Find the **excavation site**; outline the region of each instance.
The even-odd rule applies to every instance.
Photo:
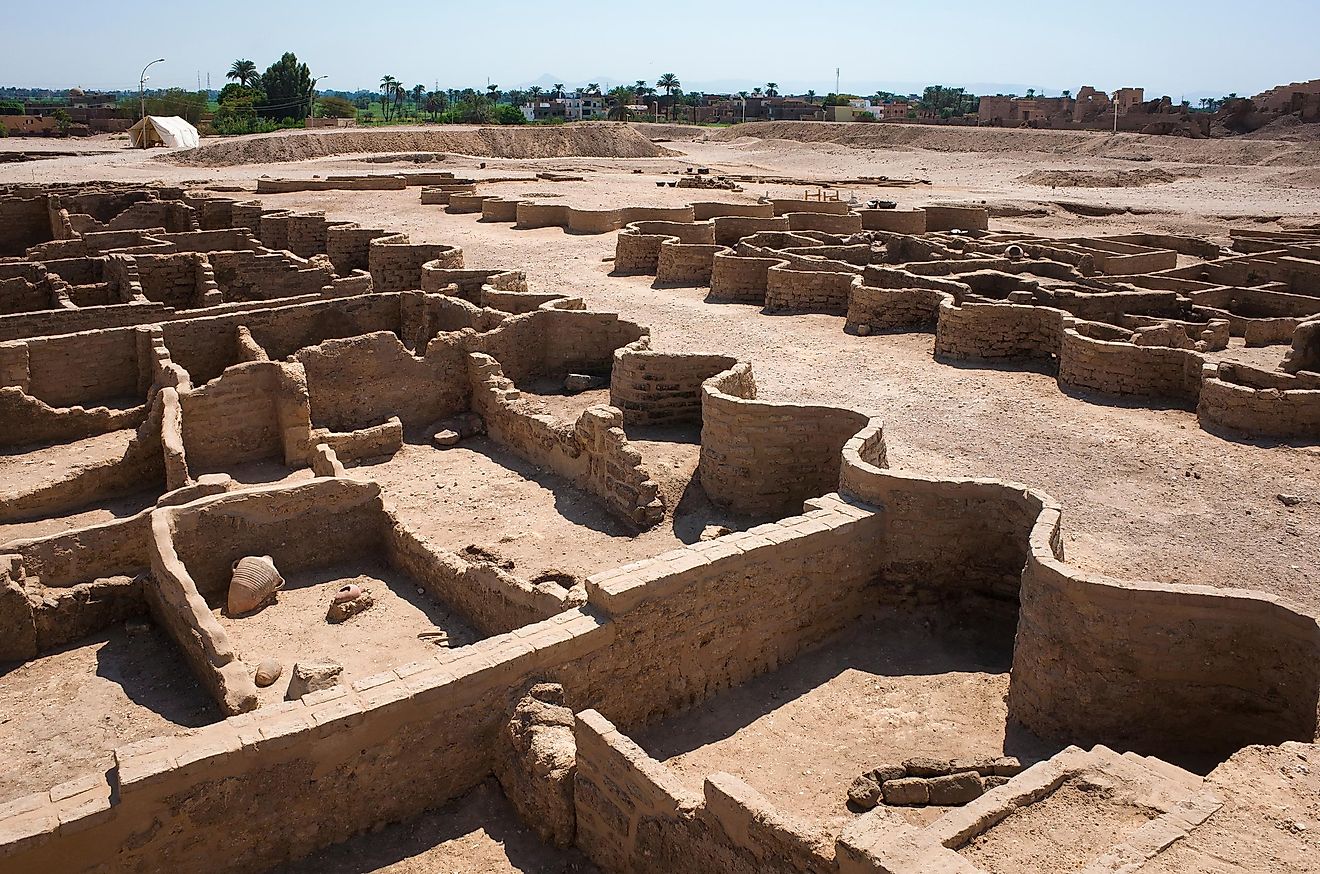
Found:
[[[1145,134],[772,121],[728,128],[598,121],[514,130],[456,126],[285,132],[212,140],[176,153],[92,137],[72,153],[0,165],[0,872],[654,872],[970,874],[1317,871],[1320,848],[1320,223],[1315,143],[1293,138],[1193,139]]]

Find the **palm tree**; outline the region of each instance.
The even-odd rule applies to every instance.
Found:
[[[777,83],[773,82],[768,82],[765,88],[765,93],[767,97],[778,97]]]
[[[666,92],[667,104],[670,120],[673,118],[673,92],[681,87],[681,83],[678,78],[673,72],[669,73],[665,73],[656,81],[656,87],[661,88]]]
[[[250,60],[240,59],[234,61],[230,69],[226,74],[226,78],[234,80],[241,86],[246,87],[257,82],[259,77],[255,63]]]
[[[813,102],[816,96],[816,92],[810,88],[806,93],[807,100],[809,103]]]
[[[763,89],[760,87],[755,87],[752,91],[752,96],[758,98],[762,96]]]
[[[414,112],[419,113],[422,106],[422,98],[425,91],[424,85],[420,84],[415,84],[411,90],[411,94],[414,105]]]
[[[381,99],[382,113],[385,120],[389,119],[388,101],[392,100],[395,87],[398,85],[397,80],[391,75],[388,74],[382,77],[379,88],[382,93]]]
[[[625,86],[618,86],[611,90],[608,95],[611,103],[607,116],[608,120],[625,121],[629,114],[628,106],[633,102],[634,96],[633,92]]]
[[[395,82],[393,86],[393,98],[395,117],[397,118],[401,111],[403,100],[407,93],[407,89],[399,82]]]
[[[563,95],[564,84],[560,83],[555,83],[553,87],[555,94],[555,99],[562,99]]]
[[[498,102],[499,96],[499,86],[496,84],[488,84],[486,88],[490,98],[493,102]]]
[[[601,94],[600,89],[601,87],[599,83],[588,83],[586,87],[586,92],[589,94]]]
[[[536,110],[539,103],[539,99],[544,90],[538,86],[533,86],[528,89],[528,94],[533,110],[533,120],[536,116]]]

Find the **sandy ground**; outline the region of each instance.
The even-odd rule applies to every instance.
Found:
[[[1031,874],[1044,870],[1061,874],[1079,870],[1134,830],[1158,816],[1159,811],[1138,804],[1119,787],[1087,779],[1072,779],[1038,802],[1016,811],[958,850],[961,855],[987,874]]]
[[[7,801],[113,765],[112,749],[134,741],[206,724],[222,718],[210,695],[198,684],[170,638],[153,626],[131,635],[120,625],[89,639],[22,664],[6,663],[0,667],[0,799]]]
[[[595,874],[599,870],[575,850],[559,850],[542,843],[535,833],[522,823],[492,778],[451,804],[403,824],[394,824],[381,830],[320,851],[295,864],[275,869],[280,874],[505,874]]]
[[[432,658],[441,652],[437,645],[417,635],[442,629],[453,647],[474,643],[482,637],[422,590],[415,581],[387,566],[383,561],[364,560],[356,563],[291,574],[273,602],[257,612],[234,618],[218,607],[211,611],[251,673],[265,659],[276,659],[284,669],[278,681],[258,693],[263,707],[284,700],[295,665],[298,661],[327,660],[343,665],[342,683],[348,684],[409,662]],[[336,592],[345,585],[356,584],[370,593],[375,603],[363,612],[340,623],[329,623],[325,614]]]
[[[1266,445],[1225,439],[1200,430],[1193,413],[1062,392],[1053,377],[1027,369],[952,366],[934,361],[930,334],[852,337],[830,316],[769,316],[750,306],[706,304],[704,289],[656,289],[646,277],[610,277],[615,235],[579,236],[552,229],[521,231],[423,205],[415,189],[385,192],[323,192],[262,196],[270,207],[325,210],[327,215],[409,233],[414,241],[460,244],[469,266],[523,268],[535,290],[566,291],[650,327],[658,351],[725,352],[751,361],[764,399],[841,405],[878,413],[885,420],[891,465],[930,474],[998,477],[1042,488],[1064,505],[1064,541],[1069,560],[1083,569],[1125,578],[1261,589],[1320,610],[1320,453],[1314,447]],[[930,181],[907,188],[843,186],[843,199],[895,198],[903,208],[941,200],[984,201],[996,211],[992,226],[1059,237],[1150,230],[1205,234],[1224,244],[1231,224],[1276,228],[1317,223],[1315,144],[1258,140],[1252,146],[1095,135],[1079,144],[1044,133],[958,131],[958,142],[889,130],[883,143],[752,139],[737,130],[664,145],[684,153],[673,157],[510,159],[451,155],[424,167],[479,178],[519,176],[547,168],[584,175],[584,182],[500,182],[482,190],[596,207],[803,195],[803,180],[881,175]],[[966,654],[938,669],[912,667],[913,659],[938,659],[941,651],[917,640],[912,647],[848,654],[836,648],[795,662],[796,679],[776,677],[729,693],[731,713],[686,714],[687,747],[672,753],[692,774],[736,767],[792,737],[811,741],[813,750],[741,775],[786,808],[835,827],[839,792],[876,752],[857,739],[878,728],[874,713],[940,711],[965,737],[918,718],[901,747],[965,742],[977,748],[1004,743],[1002,701],[1006,664],[978,662]],[[522,577],[557,568],[578,576],[696,539],[703,525],[718,518],[692,481],[696,434],[631,434],[678,516],[639,538],[630,538],[587,497],[478,439],[446,451],[411,442],[394,460],[352,469],[379,479],[408,524],[454,548],[476,543],[512,560]],[[352,843],[316,870],[576,870],[499,832],[511,822],[468,801],[453,811]],[[412,163],[376,164],[343,155],[300,162],[185,168],[95,137],[78,143],[10,139],[3,150],[70,149],[102,153],[0,165],[0,181],[33,183],[107,179],[241,187],[251,193],[260,174],[293,177],[418,169]],[[130,731],[102,737],[82,712],[42,711],[40,727],[69,741],[17,753],[39,724],[3,731],[10,771],[44,786],[63,777],[41,770],[41,761],[72,762],[68,776],[84,770],[114,744],[209,716],[190,715],[187,689],[168,696],[187,713],[143,718]],[[96,641],[13,670],[0,679],[1,716],[67,699],[50,685],[101,683],[107,695],[133,699],[131,679],[97,673]],[[656,187],[689,165],[754,177],[739,194]],[[25,535],[114,516],[111,509],[24,528]],[[276,482],[291,472],[258,466],[235,473],[240,482]],[[1265,366],[1282,358],[1283,347],[1225,352]],[[567,417],[586,399],[555,397],[546,401]],[[1097,187],[1095,181],[1127,180],[1136,168],[1148,184]],[[792,692],[779,706],[769,697],[777,681]],[[1281,492],[1304,497],[1291,509],[1277,499]],[[1113,214],[1080,215],[1073,202]],[[956,693],[968,694],[959,711],[951,702]]]
[[[847,789],[856,776],[881,765],[899,764],[915,755],[943,759],[1018,756],[1027,764],[1047,757],[1057,750],[1018,730],[1006,732],[1006,703],[1011,653],[968,628],[943,628],[918,615],[900,614],[873,626],[854,628],[833,643],[802,656],[778,670],[720,694],[705,703],[648,728],[637,737],[638,744],[679,774],[699,796],[704,777],[719,770],[735,774],[764,795],[780,810],[831,835],[837,835],[858,815],[847,807]],[[893,812],[916,825],[929,824],[948,808],[893,808]]]

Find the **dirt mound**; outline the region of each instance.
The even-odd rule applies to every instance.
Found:
[[[1217,165],[1252,165],[1307,166],[1320,164],[1320,152],[1289,141],[1244,138],[1195,140],[1182,137],[1084,131],[1064,131],[944,126],[894,123],[875,124],[779,121],[738,124],[709,135],[710,141],[725,142],[746,138],[805,143],[831,143],[859,149],[881,149],[912,148],[946,152],[1009,153],[1035,152],[1060,155],[1153,160],[1165,162]]]
[[[210,142],[192,150],[164,157],[175,163],[198,166],[229,166],[297,161],[349,153],[444,152],[483,157],[526,159],[569,157],[641,158],[660,157],[674,153],[657,145],[627,124],[587,124],[546,127],[448,127],[355,129],[283,132]]]
[[[1100,170],[1096,171],[1059,169],[1051,170],[1037,170],[1017,177],[1017,181],[1038,186],[1096,188],[1117,187],[1136,187],[1173,182],[1192,174],[1186,173],[1173,173],[1157,168],[1124,171],[1120,170]]]
[[[1242,139],[1257,140],[1275,140],[1288,142],[1309,143],[1320,142],[1320,123],[1311,123],[1303,122],[1295,115],[1284,115],[1266,124],[1255,131],[1242,135]]]
[[[706,141],[710,132],[709,128],[698,127],[694,125],[680,124],[641,122],[636,122],[631,125],[644,136],[653,141],[670,141],[681,142]]]

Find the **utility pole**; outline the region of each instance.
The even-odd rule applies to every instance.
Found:
[[[840,68],[836,67],[836,89],[835,93],[838,94],[840,86]]]

